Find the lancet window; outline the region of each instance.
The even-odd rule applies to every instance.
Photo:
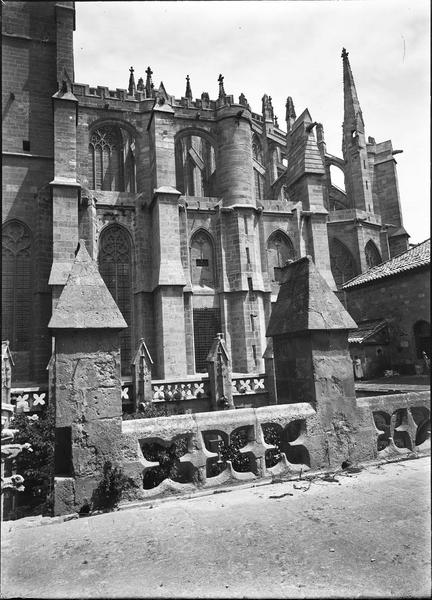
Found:
[[[11,351],[28,351],[31,339],[32,309],[33,302],[32,291],[32,242],[30,230],[22,221],[14,220],[5,224],[2,230],[2,337],[10,341]]]
[[[105,125],[94,129],[91,134],[89,144],[90,172],[88,178],[91,189],[110,191],[120,191],[135,192],[135,143],[129,132],[115,125]]]
[[[331,239],[329,244],[331,268],[333,276],[338,288],[358,274],[358,272],[355,260],[348,248],[341,242],[337,238]]]
[[[267,255],[269,274],[273,282],[279,281],[280,270],[289,260],[295,260],[296,256],[295,250],[291,240],[286,234],[281,231],[275,231],[270,236],[267,243]]]
[[[191,240],[190,249],[191,278],[193,284],[212,288],[216,287],[215,275],[214,250],[212,239],[205,231],[200,230],[193,235]]]
[[[176,173],[176,184],[177,188],[182,194],[190,196],[215,196],[216,172],[215,152],[213,146],[209,140],[199,135],[186,135],[177,140],[175,147]]]
[[[377,265],[381,264],[382,260],[381,256],[375,244],[370,240],[365,247],[365,254],[366,262],[369,269]]]
[[[112,225],[104,229],[100,237],[99,254],[98,260],[100,273],[111,294],[116,302],[129,328],[120,333],[121,357],[122,373],[126,374],[130,372],[131,354],[131,335],[130,331],[132,318],[132,261],[131,244],[128,232],[122,226]]]

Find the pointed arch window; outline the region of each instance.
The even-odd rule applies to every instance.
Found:
[[[120,225],[112,225],[104,229],[100,237],[99,254],[99,271],[104,281],[117,304],[129,328],[120,333],[121,360],[122,374],[130,373],[131,353],[131,336],[132,312],[132,258],[130,237],[127,231]]]
[[[199,196],[204,197],[215,196],[216,167],[214,147],[208,139],[197,134],[195,135],[185,135],[176,141],[175,148],[176,176],[176,185],[178,190],[183,194],[189,196]]]
[[[115,125],[105,125],[97,128],[92,131],[89,142],[90,173],[88,178],[91,189],[110,191],[122,191],[135,192],[135,144],[131,135],[125,130]]]
[[[216,287],[215,267],[214,254],[214,248],[211,236],[203,230],[200,230],[192,236],[190,246],[190,259],[192,284],[212,288]]]
[[[376,246],[371,239],[365,246],[365,256],[367,265],[369,269],[382,263],[382,259],[380,254]]]
[[[296,256],[295,250],[292,242],[288,236],[281,231],[275,231],[269,236],[267,243],[267,257],[269,274],[273,282],[276,282],[280,280],[280,274],[282,267],[284,267],[287,262],[291,260],[295,260]]]
[[[2,333],[3,339],[9,339],[11,351],[30,351],[33,300],[32,295],[32,240],[29,228],[22,221],[14,220],[5,224],[2,229]]]
[[[329,244],[331,268],[332,273],[338,288],[358,274],[356,263],[353,256],[347,247],[337,239],[331,239]]]

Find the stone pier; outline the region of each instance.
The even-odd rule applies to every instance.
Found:
[[[273,310],[266,335],[273,338],[273,346],[278,404],[308,402],[316,411],[317,417],[315,430],[307,433],[321,438],[321,455],[313,467],[340,467],[344,463],[351,463],[361,459],[373,458],[371,441],[372,423],[364,419],[356,404],[352,363],[348,348],[348,330],[356,328],[356,324],[344,308],[319,272],[309,255],[284,267],[282,282],[277,301]]]
[[[55,408],[55,454],[54,513],[58,515],[84,510],[91,505],[93,495],[101,479],[105,463],[109,461],[114,465],[121,465],[121,424],[122,420],[119,331],[127,327],[126,323],[100,275],[96,263],[90,258],[82,239],[71,271],[49,324],[55,339],[55,345],[51,369],[53,384]]]

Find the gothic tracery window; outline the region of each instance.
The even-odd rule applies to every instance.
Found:
[[[24,223],[14,220],[5,224],[2,231],[2,338],[10,340],[11,351],[28,351],[31,338],[32,308],[33,301],[32,294],[32,267],[31,252],[32,248],[30,231]]]
[[[176,184],[177,188],[182,194],[190,196],[216,196],[215,187],[216,171],[215,154],[213,146],[209,140],[199,135],[186,135],[178,139],[175,146],[176,176]]]
[[[135,192],[135,144],[130,134],[126,131],[117,126],[106,125],[95,128],[91,134],[89,143],[90,165],[89,182],[91,189],[111,191],[124,191]]]
[[[214,250],[212,241],[209,235],[201,229],[192,236],[190,247],[191,278],[194,285],[204,286],[212,288],[216,287],[215,279]]]
[[[269,274],[273,282],[279,281],[279,277],[280,269],[290,260],[295,260],[296,256],[293,244],[288,236],[281,231],[275,231],[270,236],[267,243],[267,253]]]
[[[120,333],[122,373],[126,374],[130,372],[131,354],[131,335],[130,331],[132,316],[132,270],[131,247],[129,236],[125,229],[118,225],[110,225],[101,233],[99,252],[99,267],[100,273],[111,294],[116,302],[129,328]]]
[[[329,244],[331,268],[332,273],[338,288],[358,274],[356,263],[351,253],[345,245],[337,239],[331,239]]]
[[[366,262],[369,269],[377,265],[381,264],[382,260],[381,256],[375,244],[370,240],[365,247],[365,254]]]

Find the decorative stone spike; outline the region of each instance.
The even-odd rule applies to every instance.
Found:
[[[130,67],[129,71],[130,71],[129,83],[128,88],[128,94],[133,96],[136,90],[134,75],[134,71],[133,67]]]
[[[235,409],[232,394],[232,379],[231,362],[230,357],[226,348],[222,333],[218,333],[214,340],[211,348],[206,359],[207,363],[210,382],[211,401],[213,410]]]
[[[190,100],[193,100],[192,90],[191,89],[190,82],[190,78],[188,74],[186,77],[186,86],[185,97]]]
[[[153,72],[149,66],[146,70],[146,82],[145,87],[146,95],[148,98],[152,97],[153,93],[153,88],[154,88],[152,80],[152,76]]]
[[[137,91],[143,92],[145,89],[144,85],[143,78],[140,77],[138,80],[137,89]]]
[[[219,86],[219,90],[218,99],[222,100],[225,99],[226,95],[224,88],[224,78],[222,74],[220,74],[218,78]]]

